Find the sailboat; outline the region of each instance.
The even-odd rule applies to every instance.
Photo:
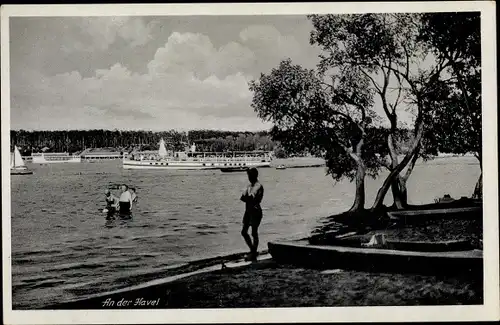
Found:
[[[167,152],[164,139],[162,138],[160,141],[160,145],[158,153],[161,158],[165,158],[167,156]]]
[[[16,145],[14,148],[14,152],[11,156],[11,165],[10,174],[13,175],[29,175],[34,173],[28,169],[25,164],[18,149]]]

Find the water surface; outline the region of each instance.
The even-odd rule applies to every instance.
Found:
[[[221,173],[217,171],[197,171],[123,170],[119,162],[109,162],[49,165],[28,165],[35,171],[33,176],[14,176],[11,181],[12,215],[12,270],[13,308],[34,308],[87,296],[96,292],[112,290],[128,286],[144,276],[158,274],[178,264],[198,259],[248,250],[239,234],[244,206],[238,199],[247,181],[245,173]],[[260,170],[260,179],[266,190],[263,203],[264,217],[260,230],[261,238],[261,249],[266,249],[266,243],[271,240],[307,236],[320,222],[322,217],[342,212],[349,208],[353,201],[354,185],[346,181],[335,183],[325,172],[325,168],[309,168],[278,170],[270,168]],[[474,158],[448,158],[435,160],[423,165],[417,165],[408,183],[410,204],[432,203],[435,198],[449,192],[453,197],[470,196],[480,172]],[[125,183],[137,187],[139,200],[131,220],[106,221],[100,210],[104,204],[103,190],[109,183]],[[383,178],[366,180],[367,206],[372,203]]]

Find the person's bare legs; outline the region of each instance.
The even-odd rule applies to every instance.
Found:
[[[254,226],[252,226],[252,232],[253,242],[252,253],[254,257],[255,258],[256,258],[258,250],[259,241],[258,230],[258,225]]]
[[[241,229],[241,234],[243,237],[246,243],[249,248],[251,253],[253,252],[253,244],[251,239],[248,233],[249,227],[251,225],[247,224],[244,224],[242,230]]]

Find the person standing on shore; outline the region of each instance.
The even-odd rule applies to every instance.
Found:
[[[250,183],[244,190],[240,199],[241,201],[245,202],[245,211],[243,219],[243,227],[241,233],[246,243],[250,249],[250,254],[244,259],[254,261],[257,259],[257,252],[259,243],[258,228],[261,222],[263,215],[260,204],[263,198],[264,192],[264,188],[258,180],[258,172],[256,168],[252,168],[247,170],[248,179]],[[248,233],[250,226],[252,229],[253,242]]]
[[[127,185],[123,184],[122,186],[121,184],[121,190],[122,192],[119,199],[119,213],[122,215],[129,215],[131,212],[133,200],[132,196],[129,190]]]

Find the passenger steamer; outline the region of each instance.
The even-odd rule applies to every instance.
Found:
[[[67,153],[33,153],[32,156],[32,163],[35,164],[41,164],[64,163],[80,163],[82,158],[78,155],[71,155]]]
[[[196,170],[219,169],[224,171],[241,170],[253,167],[259,168],[266,167],[270,167],[272,157],[271,153],[263,151],[237,152],[215,153],[217,152],[196,152],[196,145],[193,144],[190,149],[183,152],[169,152],[166,150],[165,143],[162,138],[157,156],[149,156],[139,153],[134,153],[128,157],[123,157],[123,169],[159,169],[182,170]]]

